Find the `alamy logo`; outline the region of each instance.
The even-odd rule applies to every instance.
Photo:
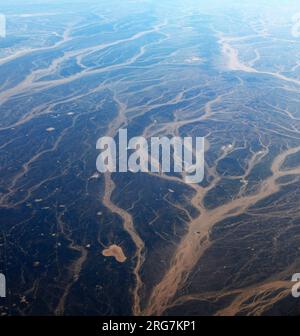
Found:
[[[198,137],[194,138],[190,137],[174,137],[170,138],[166,137],[152,137],[148,142],[146,138],[140,136],[131,138],[128,142],[126,129],[120,129],[118,135],[118,147],[114,138],[106,136],[99,139],[96,146],[101,152],[97,158],[96,166],[99,173],[112,172],[131,172],[135,173],[140,172],[165,173],[179,173],[183,174],[186,183],[200,183],[204,177],[204,137]]]
[[[5,298],[6,296],[6,279],[4,275],[5,274],[0,273],[0,298]]]
[[[292,296],[295,298],[300,298],[300,273],[295,273],[297,274],[294,274],[292,278],[292,282],[293,282],[297,283],[292,287]]]
[[[0,38],[5,38],[6,36],[6,17],[5,15],[0,13]]]

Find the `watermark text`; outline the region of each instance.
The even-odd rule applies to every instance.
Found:
[[[0,298],[5,298],[6,296],[6,279],[4,274],[0,273]]]
[[[141,136],[132,138],[128,141],[126,129],[120,129],[118,135],[117,144],[114,138],[106,136],[99,139],[96,146],[101,152],[97,158],[96,165],[98,171],[102,173],[109,172],[130,172],[134,173],[141,172],[164,173],[181,173],[184,177],[185,183],[200,183],[204,177],[204,137],[198,137],[194,138],[190,137],[174,137],[170,138],[166,137],[153,137],[149,140]]]

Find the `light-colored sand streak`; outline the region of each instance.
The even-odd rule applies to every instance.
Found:
[[[288,77],[278,72],[262,71],[258,70],[251,66],[251,61],[249,65],[243,63],[239,58],[239,54],[237,50],[229,43],[235,38],[224,37],[219,38],[219,43],[221,46],[221,50],[225,60],[225,66],[228,70],[233,71],[242,71],[242,72],[258,74],[271,76],[283,81],[290,83],[297,84],[295,85],[300,85],[300,80],[296,79],[297,78]],[[259,58],[258,50],[257,52],[257,58]]]
[[[112,42],[83,49],[73,52],[66,52],[60,57],[54,60],[49,67],[33,71],[23,80],[12,88],[4,91],[0,93],[0,100],[1,105],[14,96],[26,93],[30,91],[33,92],[40,92],[38,91],[49,89],[53,87],[70,83],[74,81],[90,75],[100,74],[104,72],[115,70],[132,64],[140,57],[144,54],[145,46],[141,47],[139,52],[128,60],[117,64],[104,67],[87,68],[80,72],[65,78],[52,80],[38,81],[43,77],[52,74],[54,70],[58,69],[59,65],[75,56],[82,63],[82,58],[92,53],[123,43],[133,41],[151,33],[158,32],[160,28],[166,24],[164,21],[163,23],[159,24],[151,29],[146,31],[139,32],[128,38],[119,40]],[[66,37],[62,41],[59,45],[65,41]]]
[[[136,247],[135,258],[135,266],[133,272],[135,277],[136,283],[133,290],[133,301],[132,310],[134,315],[140,315],[140,291],[143,285],[140,275],[140,270],[142,265],[144,261],[144,257],[143,253],[144,249],[144,243],[138,234],[134,226],[133,218],[130,213],[113,203],[111,199],[113,191],[115,190],[116,186],[109,171],[104,174],[105,186],[103,199],[102,201],[104,206],[111,211],[111,212],[120,216],[122,220],[124,230],[128,233]],[[126,105],[119,101],[115,93],[114,99],[118,106],[118,113],[117,117],[113,119],[109,126],[106,136],[115,137],[118,131],[121,127],[125,127],[127,123],[127,119],[125,113],[126,109]]]
[[[64,213],[60,213],[62,214],[57,215],[57,220],[60,231],[60,233],[64,235],[69,242],[70,240],[69,248],[79,253],[79,257],[72,263],[69,269],[70,274],[71,278],[65,287],[62,295],[55,310],[55,315],[64,315],[65,309],[66,300],[72,287],[78,280],[83,266],[88,256],[88,252],[86,248],[82,246],[77,244],[74,239],[72,239],[70,232],[66,232],[65,224],[63,218]]]
[[[174,304],[174,306],[181,306],[186,303],[191,302],[204,301],[215,302],[219,300],[225,299],[230,296],[234,296],[234,298],[228,306],[216,312],[214,315],[219,316],[233,316],[240,314],[260,316],[268,309],[272,307],[277,302],[290,295],[293,284],[289,281],[268,279],[268,280],[250,287],[245,287],[240,289],[224,290],[216,292],[211,292],[196,294],[182,296],[178,298]]]
[[[112,202],[111,199],[112,194],[115,189],[115,184],[113,181],[110,173],[105,173],[105,191],[103,199],[103,204],[113,213],[117,214],[122,218],[124,230],[129,234],[136,247],[135,260],[136,258],[136,264],[134,268],[134,273],[136,281],[136,284],[133,291],[133,315],[140,315],[140,299],[139,292],[142,287],[142,283],[139,272],[144,260],[143,253],[144,247],[144,243],[136,231],[134,225],[133,219],[131,215],[125,210],[119,207]]]
[[[261,316],[267,309],[272,307],[275,303],[290,295],[292,283],[289,281],[281,281],[280,280],[267,283],[247,289],[247,288],[242,290],[237,297],[229,306],[217,312],[215,315],[220,316],[234,316],[244,312],[249,315]]]
[[[143,313],[146,315],[161,315],[169,305],[177,292],[184,284],[189,273],[210,245],[209,236],[209,232],[215,224],[227,218],[239,215],[243,213],[250,207],[254,205],[261,200],[270,196],[280,190],[280,186],[276,181],[279,177],[300,174],[300,168],[281,171],[280,169],[283,163],[288,156],[300,151],[300,147],[296,147],[284,151],[277,156],[272,163],[271,170],[272,174],[260,184],[258,191],[253,194],[237,198],[212,210],[208,210],[202,205],[203,199],[207,192],[206,190],[200,187],[194,187],[197,191],[192,200],[192,204],[199,210],[200,215],[189,224],[188,231],[178,246],[175,254],[171,262],[171,266],[162,279],[153,290],[149,303]],[[195,232],[201,232],[197,236]]]

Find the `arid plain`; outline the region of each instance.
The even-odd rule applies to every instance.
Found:
[[[291,296],[292,275],[300,272],[300,39],[293,34],[293,16],[300,8],[296,1],[279,2],[255,1],[213,1],[206,5],[196,1],[121,1],[47,2],[42,5],[8,4],[0,8],[7,17],[7,35],[0,43],[0,269],[7,277],[8,297],[0,301],[1,315],[300,315],[300,301]],[[180,136],[205,137],[205,178],[200,184],[186,184],[181,174],[130,173],[98,173],[96,169],[96,139],[105,136],[116,137],[120,128],[127,128],[129,137]]]

